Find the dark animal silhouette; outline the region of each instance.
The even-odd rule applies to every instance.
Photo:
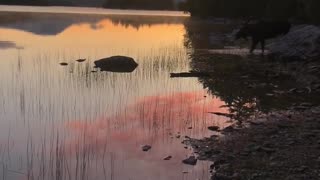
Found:
[[[235,39],[237,40],[241,38],[246,39],[246,41],[248,37],[251,37],[252,41],[251,50],[250,48],[250,53],[252,53],[258,44],[259,43],[261,44],[262,52],[263,53],[264,53],[265,45],[265,40],[272,38],[274,38],[280,35],[284,35],[286,34],[290,31],[291,25],[289,22],[283,21],[259,21],[259,22],[251,24],[249,24],[249,22],[245,23],[243,27],[236,33]]]

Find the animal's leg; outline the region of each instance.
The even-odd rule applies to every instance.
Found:
[[[265,40],[261,40],[261,44],[262,54],[264,54],[265,48]]]
[[[255,39],[253,39],[252,41],[251,50],[250,48],[250,53],[254,53],[253,52],[257,45],[259,41]]]

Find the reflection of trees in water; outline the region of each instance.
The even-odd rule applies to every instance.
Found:
[[[274,90],[283,91],[288,90],[293,83],[288,76],[280,77],[276,79],[267,76],[268,71],[261,59],[251,59],[247,57],[243,57],[232,55],[216,55],[212,54],[195,52],[195,53],[191,55],[191,69],[195,70],[208,71],[212,74],[210,78],[200,77],[199,80],[210,93],[218,97],[225,102],[230,111],[236,120],[244,120],[258,111],[266,112],[272,109],[281,109],[287,107],[295,99],[284,94],[284,95],[275,96]]]
[[[197,49],[205,49],[216,48],[220,49],[227,45],[232,45],[232,43],[230,37],[229,37],[231,33],[235,28],[235,24],[232,24],[228,22],[224,19],[217,19],[213,21],[208,20],[210,21],[195,19],[190,19],[184,23],[186,31],[185,40],[185,46],[190,48]]]
[[[77,24],[87,23],[91,25],[91,28],[95,29],[99,28],[98,23],[104,20],[110,20],[115,25],[120,25],[126,27],[133,27],[137,29],[142,26],[150,26],[160,24],[178,24],[184,21],[185,17],[168,17],[146,16],[138,16],[116,15],[103,15],[75,14],[77,15],[71,14],[33,13],[17,13],[7,12],[9,13],[2,12],[0,15],[0,27],[5,28],[17,29],[41,35],[56,35],[62,32],[70,26]]]
[[[130,27],[132,27],[138,29],[142,26],[150,26],[162,24],[182,24],[186,19],[186,17],[172,17],[148,16],[114,16],[116,15],[112,16],[112,18],[110,15],[109,19],[116,25],[121,25],[127,28]]]

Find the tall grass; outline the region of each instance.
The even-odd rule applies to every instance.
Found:
[[[5,142],[0,138],[0,173],[3,180],[16,179],[39,180],[81,180],[104,179],[113,180],[150,178],[155,179],[167,179],[171,177],[184,179],[207,178],[208,172],[202,170],[207,168],[208,164],[202,164],[199,169],[192,169],[184,167],[181,163],[181,159],[192,152],[184,149],[176,135],[200,136],[207,135],[206,127],[213,124],[224,126],[224,120],[216,117],[208,117],[207,110],[213,97],[205,99],[206,94],[196,79],[170,79],[170,72],[189,71],[189,61],[186,49],[178,46],[164,48],[153,48],[142,51],[136,51],[131,54],[137,61],[139,66],[132,74],[119,74],[107,72],[92,72],[95,56],[88,56],[86,62],[82,63],[73,62],[79,57],[72,54],[58,53],[49,53],[31,57],[20,55],[18,59],[10,65],[11,69],[5,72],[8,79],[2,78],[0,82],[6,89],[0,91],[0,95],[5,98],[0,99],[0,116],[5,122],[1,128],[2,132],[8,136]],[[140,146],[144,144],[150,144],[154,147],[150,153],[143,153]],[[171,155],[175,158],[166,164],[162,160],[165,155]],[[68,67],[63,67],[58,64],[62,59],[69,63]],[[190,171],[189,175],[181,174],[184,169]],[[116,53],[108,52],[109,56]]]

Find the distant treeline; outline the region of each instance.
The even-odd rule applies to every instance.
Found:
[[[174,5],[173,0],[106,0],[105,4],[102,6],[106,8],[126,9],[137,9],[156,10],[167,10],[174,9]]]
[[[189,11],[192,16],[207,17],[223,17],[244,18],[249,17],[283,19],[287,19],[292,18],[307,21],[320,22],[320,0],[188,0],[185,2],[180,4],[180,9],[185,11]]]
[[[46,0],[0,0],[0,4],[11,5],[48,5],[48,1]]]

